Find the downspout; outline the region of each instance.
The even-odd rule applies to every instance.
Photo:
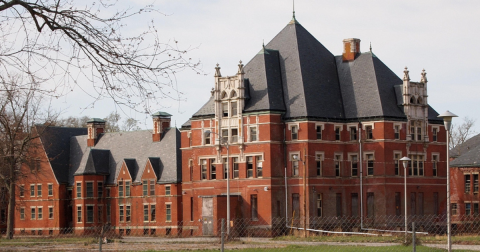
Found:
[[[288,190],[287,185],[288,187],[287,178],[287,159],[286,140],[286,125],[284,121],[284,135],[283,139],[284,151],[284,162],[285,180],[285,215],[286,227],[288,227]]]
[[[359,121],[359,149],[360,173],[360,191],[361,209],[361,231],[363,228],[363,186],[363,158],[361,138],[362,134],[362,125]]]

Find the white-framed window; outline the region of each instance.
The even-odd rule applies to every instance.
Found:
[[[290,155],[290,159],[292,171],[292,176],[299,176],[299,169],[300,153],[298,152],[291,152]]]
[[[471,192],[471,174],[464,174],[464,182],[465,194],[470,194]]]
[[[438,137],[439,127],[437,126],[433,126],[432,129],[432,140],[433,142],[437,142],[438,141]]]
[[[229,107],[228,102],[224,102],[223,104],[222,102],[222,117],[229,117]]]
[[[216,180],[216,163],[215,159],[209,159],[210,169],[210,179],[212,180]]]
[[[43,218],[43,207],[37,207],[38,215],[37,213],[38,220],[42,220]]]
[[[36,185],[32,184],[30,186],[30,197],[35,197],[35,186]]]
[[[340,134],[342,127],[343,126],[334,126],[335,139],[336,141],[340,141],[341,139],[341,132]]]
[[[166,222],[170,222],[172,221],[171,210],[172,212],[171,205],[172,204],[168,204],[164,205],[166,206],[166,212],[165,210],[166,218]]]
[[[351,176],[354,177],[358,176],[359,172],[359,167],[358,154],[350,154],[349,156],[349,160],[351,164]]]
[[[400,123],[395,123],[393,124],[394,130],[394,138],[395,140],[399,140],[400,138],[400,133],[402,126],[402,124]]]
[[[431,175],[435,176],[438,176],[438,170],[439,154],[437,153],[432,153],[432,170],[433,174]]]
[[[238,179],[239,177],[239,159],[238,157],[234,157],[232,158],[233,164],[233,177],[234,179]]]
[[[394,174],[397,176],[401,175],[400,174],[400,170],[402,167],[401,161],[400,161],[402,153],[401,151],[394,151]]]
[[[89,205],[91,204],[87,205],[86,206],[86,210],[87,214],[86,219],[86,223],[93,223],[94,221],[94,205]]]
[[[171,187],[172,186],[169,185],[165,186],[165,194],[166,196],[170,196],[171,194]]]
[[[82,196],[82,188],[81,184],[82,186],[81,182],[77,182],[76,185],[76,196],[77,198],[81,198]]]
[[[316,171],[316,175],[318,176],[322,176],[323,174],[323,166],[324,156],[324,152],[317,152],[315,153]]]
[[[222,129],[221,132],[221,143],[227,143],[227,142],[229,138],[229,136],[228,129]]]
[[[255,126],[251,126],[250,128],[249,126],[250,142],[254,142],[257,141],[257,127]]]
[[[413,154],[409,156],[411,160],[409,166],[409,175],[412,176],[424,176],[424,155],[417,155]]]
[[[206,180],[207,178],[207,160],[205,159],[200,159],[200,169],[201,175],[202,180]]]
[[[153,203],[150,207],[150,221],[155,221],[156,219],[156,205],[154,204]]]
[[[452,203],[451,206],[451,214],[454,215],[458,215],[458,207],[457,203]]]
[[[125,181],[125,196],[127,197],[131,196],[130,189],[130,187],[131,181]]]
[[[341,175],[341,165],[343,157],[343,155],[341,154],[336,154],[338,153],[334,154],[334,159],[335,175],[336,177],[340,177]]]
[[[374,153],[365,153],[365,159],[367,166],[367,175],[369,176],[373,176],[374,174],[374,162],[375,158],[374,157]]]
[[[370,139],[369,140],[373,139],[373,127],[369,125],[370,126],[366,126],[365,128],[366,134],[366,139]]]
[[[256,177],[263,177],[263,160],[262,156],[255,156],[256,162]]]
[[[126,222],[130,222],[131,220],[131,205],[126,205],[125,208],[125,218]]]
[[[324,128],[324,124],[317,123],[315,124],[316,134],[316,138],[317,140],[321,140],[322,138],[322,131]]]
[[[298,140],[298,127],[297,125],[293,125],[291,128],[291,139],[294,140]]]
[[[124,222],[124,205],[119,205],[119,222]]]
[[[19,193],[20,197],[24,197],[25,195],[25,188],[24,184],[23,184],[19,186]]]
[[[204,136],[204,145],[211,145],[212,143],[211,138],[211,134],[212,134],[210,130],[206,130],[206,132],[205,130],[203,134]]]
[[[228,162],[226,161],[228,161],[226,157],[223,157],[222,159],[223,175],[223,179],[227,179],[227,175],[228,175],[227,173],[228,169],[227,164]]]
[[[253,176],[253,168],[254,158],[253,156],[249,156],[247,157],[246,158],[247,174],[247,178],[252,178]]]
[[[236,128],[232,128],[231,131],[231,143],[237,143],[238,141],[238,129]]]
[[[149,220],[149,206],[148,204],[144,204],[143,207],[143,213],[144,217],[143,221],[146,222],[150,221]]]
[[[93,198],[94,194],[93,181],[86,181],[86,197],[89,198]]]
[[[122,180],[118,182],[118,193],[119,197],[124,197],[124,184]]]
[[[357,134],[358,128],[358,124],[354,123],[356,124],[347,124],[347,130],[349,133],[349,135],[350,141],[354,141],[358,139]]]
[[[31,207],[31,220],[35,220],[36,218],[36,208],[35,207]]]
[[[48,209],[48,215],[49,213],[48,217],[49,219],[53,219],[54,217],[54,210],[53,212],[54,208],[51,206],[49,206]]]
[[[53,196],[53,184],[49,183],[47,186],[48,186],[48,196]]]
[[[37,197],[42,197],[42,184],[37,184]]]
[[[20,218],[21,220],[25,220],[25,208],[23,207],[21,208],[20,209]]]
[[[479,174],[477,173],[473,173],[473,192],[474,194],[478,194],[479,192]]]
[[[77,213],[77,223],[82,223],[82,207],[81,205],[77,205],[76,207]]]
[[[231,104],[231,116],[233,117],[238,115],[238,111],[237,113],[238,109],[237,104],[239,104],[235,101],[232,101]]]
[[[148,180],[143,180],[142,183],[142,195],[144,196],[148,196]]]

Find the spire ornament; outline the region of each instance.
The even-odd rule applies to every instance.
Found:
[[[240,74],[244,74],[244,70],[243,66],[245,65],[243,65],[241,60],[240,59],[238,66],[238,72],[236,73]]]
[[[428,82],[427,79],[425,69],[423,69],[421,74],[421,78],[420,82],[422,83],[426,83]]]
[[[409,81],[410,80],[409,75],[409,71],[407,67],[405,67],[404,71],[404,75],[403,80],[405,81]]]
[[[218,63],[217,62],[215,69],[215,73],[214,77],[221,77],[220,68]]]
[[[370,46],[369,50],[370,48],[370,53],[372,53],[372,46],[370,41]]]

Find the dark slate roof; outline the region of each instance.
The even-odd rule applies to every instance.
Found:
[[[36,126],[36,130],[40,135],[40,139],[48,157],[55,176],[58,182],[62,184],[64,183],[68,183],[69,168],[70,158],[70,138],[74,136],[85,135],[87,134],[87,128],[78,128],[58,127],[48,126],[50,127],[40,126]]]
[[[109,150],[94,149],[90,149],[90,150],[87,155],[87,157],[86,164],[76,171],[74,175],[108,175],[109,173],[108,166],[109,168],[109,158],[110,154]]]
[[[407,119],[401,107],[398,106],[395,89],[394,85],[402,84],[402,80],[397,76],[381,61],[371,53],[367,52],[359,55],[354,61],[346,62],[342,62],[342,56],[336,56],[337,65],[346,119],[350,119],[372,117],[385,117]]]
[[[91,153],[97,150],[108,150],[109,153],[108,158],[103,155],[103,160],[104,164],[108,163],[108,169],[107,184],[115,184],[122,165],[125,162],[134,182],[141,182],[141,178],[145,169],[146,164],[150,161],[156,171],[158,183],[175,183],[181,181],[181,163],[180,140],[180,132],[175,128],[170,128],[164,134],[160,142],[152,142],[152,132],[148,130],[143,131],[123,132],[109,133],[101,134],[95,146],[93,147],[87,147],[87,136],[81,136],[73,137],[70,142],[70,159],[72,168],[70,172],[69,183],[73,185],[73,175],[84,174],[84,170],[90,170],[88,161]]]
[[[480,145],[476,145],[478,146],[474,147],[463,154],[462,154],[454,160],[450,162],[450,167],[480,167]]]
[[[330,52],[298,22],[294,20],[283,29],[246,64],[244,68],[245,74],[246,96],[244,112],[271,111],[278,111],[284,114],[284,120],[292,120],[306,118],[315,120],[346,121],[362,119],[381,118],[405,121],[407,119],[403,111],[401,88],[403,81],[380,60],[377,56],[370,52],[359,54],[355,60],[348,62],[343,62],[341,56],[335,56]],[[190,118],[214,117],[214,96],[196,113]],[[429,106],[429,123],[442,123],[437,117],[438,113]],[[191,126],[191,120],[181,126],[186,129]]]
[[[472,150],[480,146],[480,134],[477,135],[472,137],[467,140],[462,144],[461,145],[457,145],[455,148],[450,151],[450,157],[455,157],[462,156],[471,150]]]
[[[285,105],[283,99],[281,70],[279,62],[279,55],[278,51],[265,49],[261,49],[263,50],[255,56],[244,68],[246,78],[248,78],[248,99],[244,109],[245,112],[250,112],[262,110],[277,111],[285,111]]]
[[[279,51],[279,55],[282,79],[283,93],[287,111],[284,118],[312,117],[315,118],[333,118],[331,119],[343,118],[343,108],[336,67],[334,56],[314,37],[302,26],[297,22],[291,22],[265,46],[268,49],[273,49]],[[252,78],[246,74],[245,78]],[[244,67],[248,68],[248,64]]]

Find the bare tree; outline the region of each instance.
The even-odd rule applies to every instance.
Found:
[[[121,128],[122,131],[136,131],[141,129],[138,125],[138,120],[137,120],[133,118],[127,118],[124,122]]]
[[[8,195],[7,238],[11,239],[13,236],[13,222],[14,220],[16,181],[22,177],[21,170],[22,165],[34,166],[36,162],[31,162],[31,155],[30,151],[35,150],[34,141],[42,133],[35,130],[34,125],[40,122],[52,122],[55,118],[51,114],[43,112],[40,107],[42,100],[42,96],[37,93],[38,85],[33,78],[26,80],[19,76],[10,76],[7,78],[0,76],[0,86],[4,91],[0,92],[0,184],[5,186]]]
[[[105,119],[104,117],[105,123],[105,132],[119,132],[120,130],[119,122],[121,118],[120,114],[118,112],[112,111]]]
[[[56,125],[56,126],[71,127],[79,128],[83,128],[87,127],[87,122],[91,119],[87,116],[77,117],[69,116],[69,117],[57,120]]]
[[[39,85],[36,89],[49,95],[57,97],[72,91],[78,87],[93,97],[92,102],[105,97],[112,98],[116,103],[125,105],[138,111],[149,112],[151,105],[165,98],[179,98],[174,76],[176,72],[186,69],[192,69],[198,72],[199,63],[195,63],[185,56],[190,49],[179,49],[177,41],[166,41],[160,35],[152,20],[138,35],[125,36],[120,32],[126,30],[126,25],[138,22],[140,16],[149,13],[163,14],[150,5],[137,10],[131,9],[119,10],[119,1],[110,2],[103,0],[93,1],[88,3],[71,0],[44,0],[40,1],[0,0],[0,69],[34,76]],[[21,88],[14,86],[10,88]]]
[[[449,148],[452,150],[452,155],[458,156],[462,154],[468,149],[469,149],[469,146],[464,146],[465,142],[472,137],[475,133],[474,128],[473,128],[475,124],[475,120],[468,117],[465,117],[462,124],[458,125],[452,124],[451,133],[451,139]]]

